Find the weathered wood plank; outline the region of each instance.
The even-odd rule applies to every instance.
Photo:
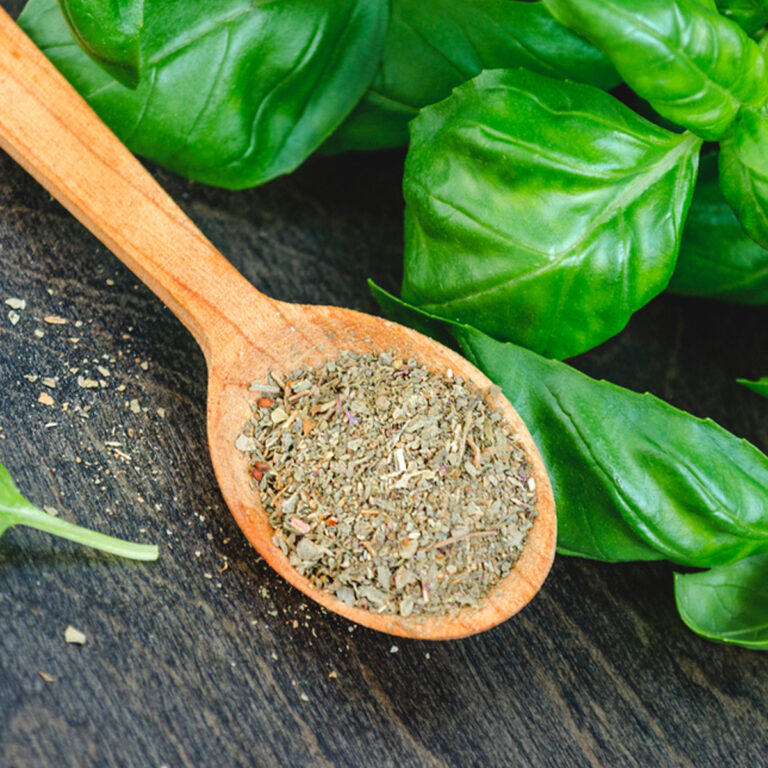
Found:
[[[669,566],[611,566],[559,558],[543,592],[519,617],[480,637],[440,645],[393,641],[324,614],[270,574],[245,543],[221,502],[207,456],[204,426],[205,371],[202,356],[181,326],[120,264],[5,155],[0,157],[0,301],[12,296],[28,300],[16,326],[0,303],[0,458],[32,499],[101,530],[162,545],[157,564],[130,564],[19,528],[0,541],[0,764],[4,766],[259,766],[755,765],[765,764],[768,723],[768,656],[700,641],[683,627],[674,610]],[[232,193],[191,184],[162,171],[156,176],[214,242],[258,287],[277,298],[375,309],[363,281],[367,275],[396,290],[401,256],[400,153],[316,160],[293,176],[256,190]],[[664,298],[642,311],[624,334],[581,361],[587,370],[641,390],[647,388],[768,447],[767,403],[733,383],[737,375],[756,376],[768,372],[767,311]],[[24,376],[58,376],[52,409],[36,402],[43,385]],[[88,635],[86,646],[66,645],[63,631],[70,622]],[[98,390],[78,387],[78,374],[106,381]],[[42,318],[56,314],[68,319],[67,325],[47,325]]]

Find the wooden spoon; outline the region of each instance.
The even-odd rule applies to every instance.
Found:
[[[424,639],[458,638],[490,628],[519,611],[539,590],[551,566],[555,549],[556,517],[550,484],[539,453],[518,414],[502,395],[491,396],[489,379],[460,356],[423,335],[383,319],[336,307],[295,305],[276,301],[256,291],[216,250],[2,9],[0,9],[0,145],[51,193],[157,294],[193,335],[204,351],[209,375],[207,409],[210,454],[221,491],[240,528],[258,552],[285,579],[321,605],[367,627],[400,636]],[[342,348],[359,352],[395,350],[401,357],[416,357],[433,372],[451,370],[488,393],[489,400],[519,437],[531,461],[538,492],[537,515],[523,552],[512,571],[481,604],[452,616],[407,617],[377,614],[342,603],[301,576],[272,542],[273,533],[256,492],[250,488],[247,456],[235,449],[235,442],[250,414],[250,405],[255,396],[248,385],[272,371],[283,375],[305,364],[316,365],[335,357]]]

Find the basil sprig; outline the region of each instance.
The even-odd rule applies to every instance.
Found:
[[[145,545],[133,543],[87,529],[50,514],[34,506],[22,496],[15,486],[8,471],[0,464],[0,536],[13,525],[23,525],[103,551],[127,558],[138,560],[156,560],[158,556],[158,548],[154,545]]]

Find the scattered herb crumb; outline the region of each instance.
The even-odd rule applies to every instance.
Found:
[[[77,378],[77,383],[79,387],[88,389],[89,388],[98,388],[99,386],[98,381],[80,375]]]
[[[72,625],[68,625],[65,630],[64,634],[65,642],[71,644],[84,645],[87,640],[86,635]]]

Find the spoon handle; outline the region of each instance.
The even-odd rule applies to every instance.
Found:
[[[0,7],[0,145],[134,272],[175,314],[197,339],[210,363],[215,343],[218,353],[232,338],[259,328],[243,329],[243,318],[253,318],[254,325],[276,311],[279,303],[257,292],[212,245],[7,14]]]

